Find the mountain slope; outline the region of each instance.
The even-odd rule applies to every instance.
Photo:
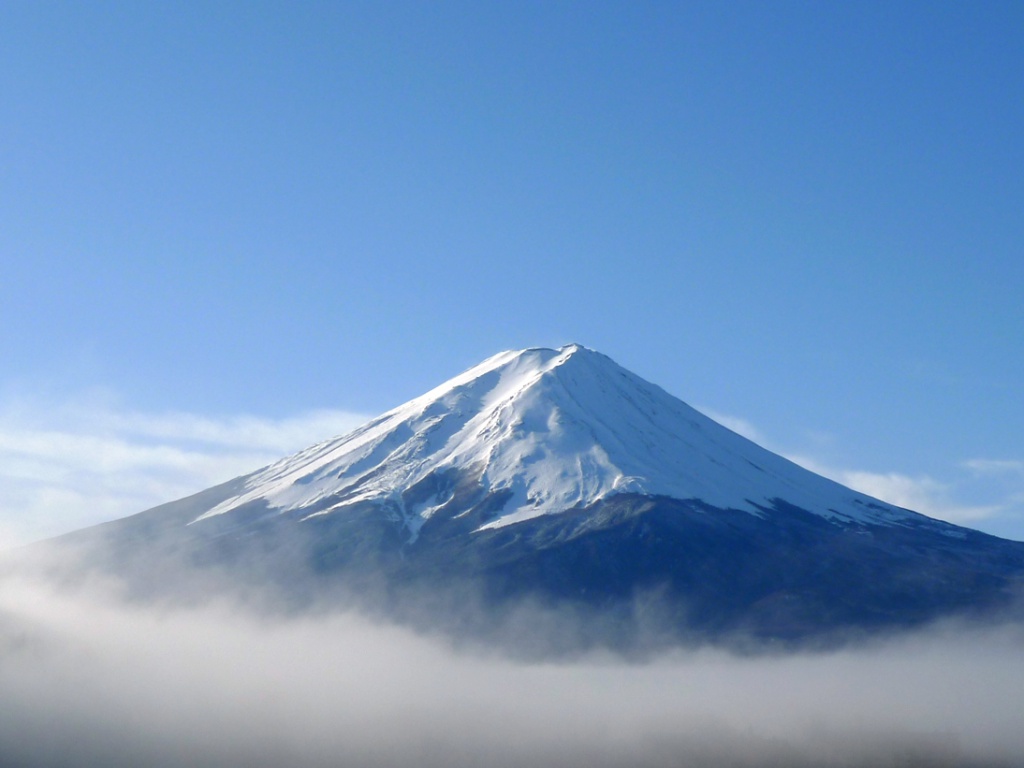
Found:
[[[796,641],[909,626],[952,614],[979,614],[1011,608],[1024,580],[1024,544],[1005,541],[880,502],[809,472],[737,435],[596,352],[573,346],[501,353],[356,430],[196,496],[63,538],[102,555],[91,558],[124,577],[141,593],[179,590],[187,580],[202,589],[202,574],[212,567],[241,581],[271,582],[295,599],[340,589],[395,615],[424,617],[423,601],[444,601],[446,610],[427,612],[427,623],[446,621],[460,631],[503,625],[496,617],[524,601],[591,616],[603,629],[574,634],[579,642],[628,645],[649,629],[650,615],[668,638],[720,639],[740,635]],[[658,607],[638,619],[637,602]]]

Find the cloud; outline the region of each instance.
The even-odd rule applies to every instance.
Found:
[[[119,409],[110,403],[91,401],[46,405],[21,401],[0,406],[0,549],[131,514],[195,492],[253,470],[318,441],[349,431],[366,420],[362,415],[339,411],[320,410],[277,419],[238,415],[215,418],[186,413],[150,414]]]
[[[992,497],[993,488],[971,488],[966,478],[958,477],[955,467],[948,481],[940,481],[926,474],[914,476],[896,471],[880,472],[831,466],[812,456],[790,452],[775,445],[754,425],[747,420],[708,409],[702,409],[710,418],[758,444],[782,455],[802,467],[885,502],[956,524],[967,525],[1013,517],[1013,510],[1024,502],[1024,487],[1003,487],[997,499]],[[975,459],[961,464],[976,477],[1024,478],[1024,461]],[[965,493],[983,500],[966,503],[960,500]]]
[[[949,522],[965,525],[992,518],[1005,508],[1005,504],[962,504],[952,500],[953,486],[936,480],[926,475],[914,477],[896,472],[880,473],[861,470],[847,470],[826,466],[815,460],[804,456],[789,456],[790,460],[808,469],[838,482],[852,489],[889,503]]]
[[[726,414],[702,407],[699,409],[702,413],[723,426],[757,444],[766,447],[766,438],[753,424],[746,420],[732,415]]]
[[[1024,641],[1018,628],[976,631],[950,626],[859,649],[805,655],[736,657],[713,649],[671,652],[642,664],[600,654],[567,663],[519,663],[478,648],[457,650],[440,639],[337,610],[285,618],[257,613],[221,599],[186,608],[120,602],[104,584],[59,590],[33,579],[9,576],[0,581],[0,754],[14,765],[58,767],[76,765],[414,766],[588,767],[689,765],[698,768],[776,766],[1008,766],[1024,752],[1024,736],[1018,723],[1024,685]]]
[[[975,459],[964,462],[964,467],[979,475],[987,476],[998,475],[1014,475],[1024,478],[1024,461],[1010,460]]]
[[[863,471],[846,471],[839,473],[843,483],[852,488],[895,505],[921,512],[930,516],[956,523],[967,523],[990,518],[1001,509],[1001,505],[966,505],[953,503],[949,497],[951,489],[949,485],[940,483],[928,476],[912,477],[897,473],[874,473]]]

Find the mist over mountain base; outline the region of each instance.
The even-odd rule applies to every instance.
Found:
[[[1014,766],[1024,752],[1024,738],[1017,724],[1024,677],[1024,629],[1019,625],[980,627],[951,622],[837,650],[741,654],[709,646],[652,650],[640,658],[598,648],[551,660],[523,660],[479,639],[455,641],[448,633],[418,631],[351,608],[321,606],[284,611],[276,597],[235,599],[211,574],[205,597],[182,601],[142,601],[117,580],[97,579],[58,584],[17,568],[8,568],[0,584],[0,764],[26,766],[228,765],[365,766],[739,766],[808,766]],[[523,605],[508,617],[506,648],[573,625],[573,619]]]
[[[434,515],[411,543],[402,524],[375,502],[312,518],[269,513],[260,504],[189,524],[199,510],[232,490],[229,484],[122,520],[74,533],[52,542],[36,565],[50,578],[73,583],[92,577],[117,579],[126,596],[141,602],[199,603],[218,593],[284,614],[350,608],[421,631],[443,633],[459,641],[478,641],[522,659],[563,658],[602,649],[640,657],[669,647],[713,645],[751,653],[833,648],[954,618],[988,623],[1020,619],[1024,546],[961,528],[955,538],[925,522],[917,526],[842,525],[780,502],[761,516],[674,499],[620,494],[589,507],[490,530],[474,530],[490,496],[452,516]]]

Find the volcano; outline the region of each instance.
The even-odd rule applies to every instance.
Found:
[[[1024,577],[1024,546],[890,505],[812,473],[736,434],[594,350],[572,346],[502,352],[346,435],[328,440],[243,477],[146,512],[62,537],[61,542],[104,553],[91,559],[143,590],[174,590],[182,562],[192,574],[211,569],[249,580],[256,571],[288,592],[344,590],[398,613],[431,597],[473,595],[475,623],[526,602],[557,612],[598,616],[622,643],[636,639],[640,622],[637,605],[653,606],[660,632],[667,637],[704,640],[743,637],[794,642],[912,627],[947,616],[991,616],[1012,609]]]

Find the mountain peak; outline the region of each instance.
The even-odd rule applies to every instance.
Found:
[[[199,520],[253,504],[305,518],[338,513],[366,502],[379,503],[404,522],[412,542],[425,522],[451,502],[452,487],[472,488],[477,496],[495,498],[481,529],[501,527],[544,515],[586,508],[609,496],[626,493],[699,501],[707,506],[764,515],[779,499],[834,520],[896,523],[918,515],[884,504],[803,469],[728,430],[656,386],[627,371],[605,356],[576,343],[555,349],[533,348],[498,353],[419,397],[384,414],[351,433],[321,443],[244,478],[244,491],[206,512]],[[430,486],[438,491],[409,497],[408,488]]]

